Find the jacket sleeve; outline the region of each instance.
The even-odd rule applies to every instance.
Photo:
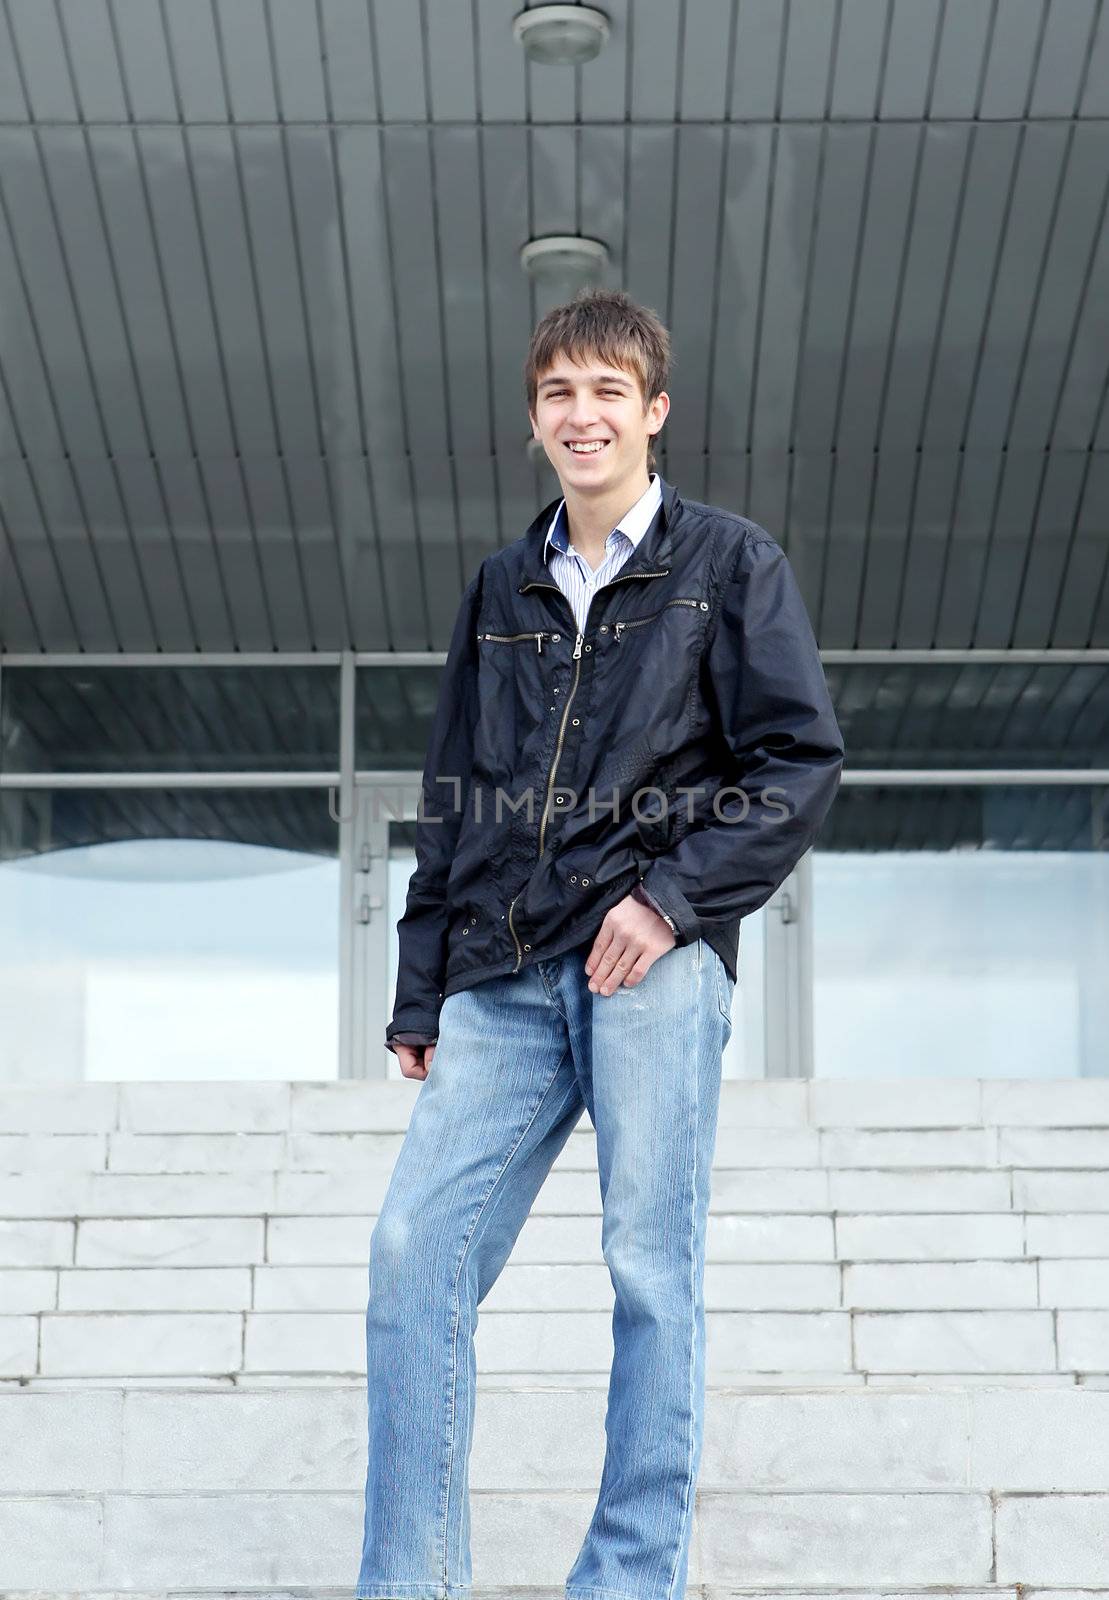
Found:
[[[655,858],[642,875],[642,885],[677,925],[676,943],[688,944],[704,934],[706,923],[728,921],[759,909],[783,882],[814,839],[834,798],[845,752],[809,618],[789,562],[779,545],[757,525],[750,525],[740,546],[702,662],[707,700],[731,760],[720,794],[693,807],[701,816],[670,850]],[[681,817],[689,800],[679,789],[674,804]]]
[[[482,568],[478,570],[462,596],[440,682],[421,783],[421,808],[416,829],[416,866],[409,882],[405,911],[397,924],[399,955],[393,1016],[386,1030],[386,1045],[396,1033],[414,1033],[436,1039],[446,962],[448,915],[446,900],[448,878],[469,795],[475,730],[478,718],[478,657],[476,635],[481,598]]]

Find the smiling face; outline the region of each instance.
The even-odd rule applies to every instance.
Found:
[[[613,492],[625,483],[629,488],[647,485],[646,461],[649,441],[661,428],[669,411],[669,398],[663,391],[645,407],[640,380],[635,373],[590,357],[580,362],[560,353],[551,367],[538,376],[535,410],[530,414],[534,438],[540,439],[564,489],[588,494]]]

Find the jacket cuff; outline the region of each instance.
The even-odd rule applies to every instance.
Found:
[[[638,882],[631,892],[632,897],[651,908],[666,921],[671,930],[676,936],[678,931],[677,926],[674,920],[644,887],[643,882]]]
[[[415,1032],[401,1031],[392,1034],[385,1039],[386,1046],[396,1055],[395,1045],[398,1043],[415,1047],[437,1044],[438,1038]]]
[[[420,1035],[420,1042],[428,1043],[437,1041],[439,1026],[438,1014],[415,1008],[404,1007],[389,1023],[385,1032],[385,1045],[390,1048],[393,1038],[399,1038],[401,1042],[411,1042],[409,1035]]]
[[[700,921],[686,897],[668,876],[662,860],[658,859],[650,864],[640,880],[640,885],[662,914],[670,919],[674,925],[676,942],[679,946],[691,943],[701,936]]]

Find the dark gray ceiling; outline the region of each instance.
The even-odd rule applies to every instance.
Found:
[[[614,25],[605,52],[585,69],[527,67],[511,36],[512,0],[0,0],[0,647],[12,651],[445,649],[462,585],[485,553],[516,537],[558,484],[526,461],[521,363],[539,303],[517,265],[519,245],[538,233],[582,232],[610,245],[615,282],[668,318],[677,352],[661,470],[683,490],[754,516],[787,546],[825,647],[1109,646],[1109,521],[1109,6],[1078,0],[601,0]]]

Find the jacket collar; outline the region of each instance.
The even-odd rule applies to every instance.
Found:
[[[680,509],[682,502],[675,487],[660,476],[659,483],[662,493],[662,503],[651,525],[635,549],[620,569],[620,579],[630,576],[664,575],[668,571],[673,552],[672,524]],[[560,591],[544,558],[547,529],[562,499],[561,495],[546,505],[522,536],[523,551],[522,570],[517,592],[524,592],[531,584]]]

